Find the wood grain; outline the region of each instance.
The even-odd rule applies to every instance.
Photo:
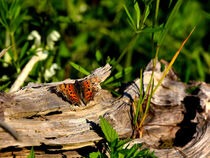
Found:
[[[88,152],[93,151],[97,151],[96,147],[100,148],[103,143],[103,138],[99,126],[99,116],[102,115],[105,119],[109,121],[122,139],[134,137],[136,133],[132,125],[132,101],[139,96],[139,79],[136,79],[133,83],[128,86],[121,97],[115,99],[108,90],[100,89],[92,101],[86,106],[78,106],[72,105],[51,91],[51,87],[55,86],[64,82],[69,83],[74,83],[74,80],[66,80],[62,82],[43,84],[36,84],[32,83],[18,91],[12,93],[0,94],[0,107],[2,107],[1,116],[6,124],[13,128],[19,135],[21,141],[16,141],[12,136],[0,128],[0,157],[27,157],[32,146],[34,146],[36,157],[60,157],[64,156],[71,157],[76,157],[87,156]],[[143,138],[137,138],[130,144],[144,142],[144,147],[150,147],[151,150],[155,150],[155,154],[159,157],[206,157],[210,156],[210,116],[209,112],[210,98],[210,85],[202,82],[194,82],[188,85],[179,81],[175,73],[171,70],[167,75],[163,82],[154,95],[151,102],[149,114],[144,124]],[[95,77],[102,82],[109,76],[111,67],[108,65],[95,70],[89,77]],[[152,62],[150,62],[144,72],[144,89],[148,84],[152,69]],[[156,85],[162,74],[159,61],[155,71],[154,79]],[[191,94],[186,91],[192,87],[196,87],[197,91]]]

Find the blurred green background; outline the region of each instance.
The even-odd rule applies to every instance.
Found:
[[[47,53],[47,58],[37,63],[33,68],[24,84],[25,85],[29,82],[40,82],[38,83],[61,81],[67,78],[74,79],[84,77],[85,74],[75,68],[79,65],[89,72],[109,62],[114,68],[112,75],[113,76],[109,81],[109,88],[115,88],[121,86],[122,83],[126,83],[132,81],[139,76],[140,69],[145,67],[148,63],[155,55],[155,51],[158,43],[160,47],[158,58],[170,61],[192,29],[196,26],[195,30],[181,52],[174,65],[175,70],[178,74],[183,82],[188,82],[191,80],[210,82],[210,45],[209,41],[210,37],[210,1],[198,0],[186,0],[182,1],[168,0],[167,1],[143,0],[136,1],[130,0],[125,1],[113,0],[41,0],[32,1],[24,0],[0,0],[0,50],[12,45],[14,46],[0,59],[0,84],[1,90],[8,90],[11,86],[24,67],[35,54],[38,47]],[[34,35],[30,33],[36,31]]]

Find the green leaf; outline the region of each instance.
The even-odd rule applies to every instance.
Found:
[[[158,41],[158,45],[161,46],[164,40],[166,35],[169,30],[169,29],[172,25],[174,21],[174,19],[177,14],[180,7],[182,3],[182,0],[178,0],[171,13],[164,27],[164,29],[160,36],[159,40]]]
[[[137,156],[142,156],[152,158],[158,158],[154,155],[154,151],[152,152],[150,152],[148,148],[147,148],[140,150],[137,154]]]
[[[105,62],[110,64],[111,63],[111,59],[109,55],[106,60],[107,61]]]
[[[110,143],[114,142],[114,140],[119,139],[119,137],[117,133],[105,119],[101,116],[100,117],[100,126],[105,136],[106,140]]]
[[[115,80],[120,78],[129,73],[132,71],[132,67],[128,67],[126,68],[122,71],[119,72],[113,76],[107,79],[104,83],[105,84],[107,84]]]
[[[111,150],[110,154],[110,158],[118,158],[119,156],[119,152],[114,151],[113,153]]]
[[[133,156],[138,149],[139,149],[137,145],[135,143],[128,151],[126,155],[126,157],[133,157]]]
[[[173,0],[170,0],[168,8],[171,6]]]
[[[14,14],[14,18],[18,18],[18,16],[19,16],[21,11],[21,7],[19,6],[18,6],[15,13]]]
[[[106,63],[109,63],[111,65],[115,65],[116,61],[115,58],[111,59],[109,55],[106,60]]]
[[[82,73],[86,75],[89,75],[91,73],[89,72],[82,67],[75,63],[74,62],[70,62],[71,66],[72,66],[77,70]]]
[[[0,87],[0,91],[3,91],[6,87],[7,89],[8,85],[12,82],[10,81],[5,84],[1,86]]]
[[[107,89],[110,91],[115,95],[118,97],[122,96],[121,95],[121,94],[111,89]]]
[[[154,27],[148,27],[140,31],[140,32],[145,33],[152,33],[160,31],[164,30],[163,29],[163,25],[158,26],[153,28]],[[137,32],[138,34],[138,31]]]
[[[27,158],[35,158],[35,155],[33,145],[30,152],[30,153]]]
[[[97,49],[96,54],[96,59],[98,62],[102,60],[102,55],[99,49],[98,51]]]
[[[21,24],[26,13],[26,12],[20,15],[16,18],[12,19],[10,26],[10,31],[14,33],[20,24]]]
[[[8,64],[8,65],[11,64],[11,63],[4,60],[5,59],[0,59],[0,62]]]
[[[76,37],[78,38],[74,39],[74,40],[71,47],[73,48],[77,48],[84,49],[85,46],[88,38],[88,34],[86,33],[81,33],[83,34],[78,34],[80,35]]]
[[[150,12],[150,8],[149,5],[144,6],[146,7],[146,11],[143,21],[144,24]]]
[[[138,2],[137,0],[133,3],[135,3],[134,6],[134,8],[136,12],[137,28],[138,29],[139,29],[140,19],[141,14]]]
[[[124,8],[129,19],[131,23],[132,27],[132,28],[136,28],[135,25],[134,21],[131,16],[129,12],[127,7],[125,6],[127,5],[123,5]]]
[[[59,54],[61,57],[68,58],[70,57],[70,53],[65,43],[62,41],[59,47]]]
[[[120,87],[121,86],[121,82],[113,82],[105,85],[107,86],[105,87]],[[102,83],[101,85],[103,86],[105,84]]]
[[[20,52],[19,60],[20,59],[21,60],[23,56],[24,56],[29,45],[29,42],[25,42],[25,43]]]
[[[9,11],[8,10],[8,6],[6,2],[6,1],[1,0],[0,2],[0,6],[2,9],[1,10]]]
[[[134,139],[126,139],[124,140],[119,140],[117,146],[116,145],[117,150],[118,150],[122,149],[124,145]]]
[[[198,57],[196,58],[195,59],[197,67],[198,73],[200,77],[201,82],[202,81],[205,81],[205,74],[204,69],[202,65],[203,63],[199,57],[199,56],[199,52],[196,52],[196,54]]]
[[[0,3],[0,9],[1,7],[0,12],[0,23],[7,29],[8,29],[8,25],[9,26],[6,19],[7,19],[7,13],[6,15],[7,11],[7,5],[6,1],[1,0]]]
[[[29,55],[28,55],[21,59],[20,63],[20,67],[21,67],[27,63],[32,57],[34,55],[31,54]]]
[[[115,140],[110,143],[109,144],[110,149],[112,153],[116,153],[117,152],[116,148],[118,141],[118,139],[113,139]]]
[[[129,19],[127,19],[128,24],[132,27],[133,30],[136,30],[135,26],[133,26],[133,25]]]
[[[124,154],[120,153],[118,154],[118,158],[124,158],[125,157]]]
[[[93,152],[89,154],[89,158],[107,158],[107,156],[99,152]]]

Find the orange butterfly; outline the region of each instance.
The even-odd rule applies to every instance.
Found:
[[[87,79],[80,81],[76,80],[75,83],[65,83],[61,84],[56,87],[56,92],[61,93],[64,98],[72,104],[81,105],[86,105],[91,100],[93,100],[93,98],[96,92],[96,87],[95,89],[94,84],[91,79]]]

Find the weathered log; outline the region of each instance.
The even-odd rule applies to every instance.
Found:
[[[18,91],[11,93],[4,93],[0,94],[0,106],[2,107],[4,122],[15,130],[19,136],[19,141],[15,140],[10,134],[0,128],[0,157],[15,157],[27,156],[32,146],[34,146],[36,157],[60,157],[64,156],[73,157],[86,156],[91,151],[97,151],[96,146],[98,147],[103,139],[100,134],[100,131],[98,127],[100,115],[104,116],[118,132],[121,139],[135,137],[135,131],[132,125],[132,103],[139,95],[139,79],[136,79],[133,83],[128,86],[120,98],[115,98],[106,90],[100,89],[92,101],[85,106],[79,106],[73,105],[49,89],[64,82],[73,84],[76,80],[66,80],[62,82],[43,84],[36,84],[32,83]],[[189,85],[180,82],[172,69],[168,74],[159,88],[152,98],[149,113],[144,123],[143,138],[137,138],[131,143],[138,143],[143,142],[146,147],[150,147],[151,150],[155,150],[155,155],[162,157],[210,157],[210,85],[202,82],[195,82]],[[107,65],[96,70],[88,77],[95,77],[103,82],[110,73],[111,66]],[[144,90],[147,86],[152,72],[152,62],[150,62],[144,72],[143,79]],[[160,64],[158,61],[154,76],[154,83],[157,84],[163,74],[160,70]]]

